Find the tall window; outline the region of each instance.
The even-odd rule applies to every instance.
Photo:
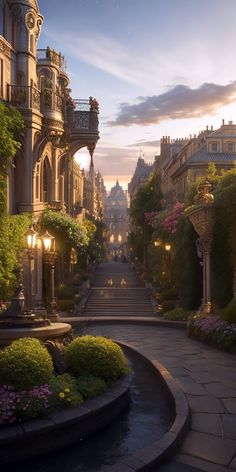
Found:
[[[212,144],[211,142],[211,152],[218,152],[218,143],[217,142],[213,142]]]
[[[3,79],[4,81],[3,72],[3,59],[0,59],[0,97],[4,98],[3,97]]]
[[[227,149],[229,153],[230,152],[234,153],[235,151],[235,147],[234,143],[228,143]]]

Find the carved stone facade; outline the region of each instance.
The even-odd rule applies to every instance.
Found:
[[[128,225],[127,216],[127,194],[119,184],[117,181],[115,186],[111,188],[110,194],[108,196],[105,203],[105,219],[104,219],[107,230],[108,250],[109,255],[114,257],[122,255],[126,255],[126,249]]]
[[[0,0],[0,99],[18,108],[24,118],[26,126],[24,140],[21,150],[15,157],[15,167],[9,172],[8,185],[8,205],[9,213],[17,213],[28,210],[37,216],[46,206],[50,205],[55,208],[65,208],[69,214],[73,215],[74,207],[81,206],[81,191],[76,187],[82,184],[84,178],[78,178],[78,168],[72,164],[74,153],[82,147],[93,148],[91,155],[94,151],[99,136],[98,131],[98,110],[91,109],[90,100],[73,100],[70,95],[69,78],[66,70],[64,56],[60,53],[48,47],[44,50],[37,50],[37,44],[43,20],[36,0]],[[80,111],[80,102],[86,107],[85,111]]]
[[[73,159],[74,155],[80,148],[88,147],[92,157],[99,136],[98,129],[98,106],[95,111],[90,105],[90,100],[73,100],[70,95],[69,80],[63,55],[48,47],[44,50],[37,50],[37,45],[43,21],[37,0],[0,0],[0,99],[6,103],[14,106],[22,113],[25,124],[25,131],[21,148],[15,157],[14,167],[9,170],[8,181],[8,213],[13,214],[24,212],[31,212],[35,220],[47,206],[59,211],[63,210],[72,216],[84,215],[83,208],[83,178],[79,167]],[[42,247],[40,242],[34,254],[34,275],[35,297],[36,306],[42,303]],[[24,264],[24,283],[29,290],[30,270],[27,257]],[[86,104],[86,111],[80,111],[80,103]],[[90,217],[94,217],[93,212]]]

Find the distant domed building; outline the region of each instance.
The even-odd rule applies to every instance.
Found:
[[[117,181],[115,186],[112,187],[110,193],[107,198],[105,204],[105,224],[107,229],[108,245],[108,252],[111,257],[121,257],[126,255],[127,231],[127,192],[123,190],[118,181]]]

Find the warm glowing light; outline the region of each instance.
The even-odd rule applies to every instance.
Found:
[[[31,227],[28,232],[27,235],[27,244],[29,249],[34,249],[36,245],[37,241],[37,232]]]
[[[122,241],[122,237],[120,233],[118,236],[118,242],[121,242]]]
[[[115,240],[113,233],[110,237],[110,243],[114,243],[114,238]]]
[[[171,249],[171,245],[169,244],[165,244],[165,246],[164,246],[166,251],[170,251]]]
[[[90,156],[88,151],[80,151],[76,153],[74,157],[76,162],[79,164],[81,169],[89,170],[90,160]]]
[[[51,236],[47,230],[44,235],[42,237],[44,249],[46,252],[50,252],[53,248],[53,243],[55,239],[52,235]]]
[[[161,240],[159,237],[158,239],[154,241],[154,246],[156,247],[161,246]]]

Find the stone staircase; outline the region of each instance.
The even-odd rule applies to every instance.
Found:
[[[97,317],[95,316],[126,317],[130,316],[139,317],[152,317],[154,315],[149,295],[147,290],[140,282],[133,268],[127,263],[112,262],[110,263],[104,263],[100,265],[96,273],[94,285],[90,292],[86,305],[85,310],[82,316]],[[126,283],[126,287],[121,287],[121,280],[124,279]],[[112,279],[112,287],[108,286],[108,281]]]

